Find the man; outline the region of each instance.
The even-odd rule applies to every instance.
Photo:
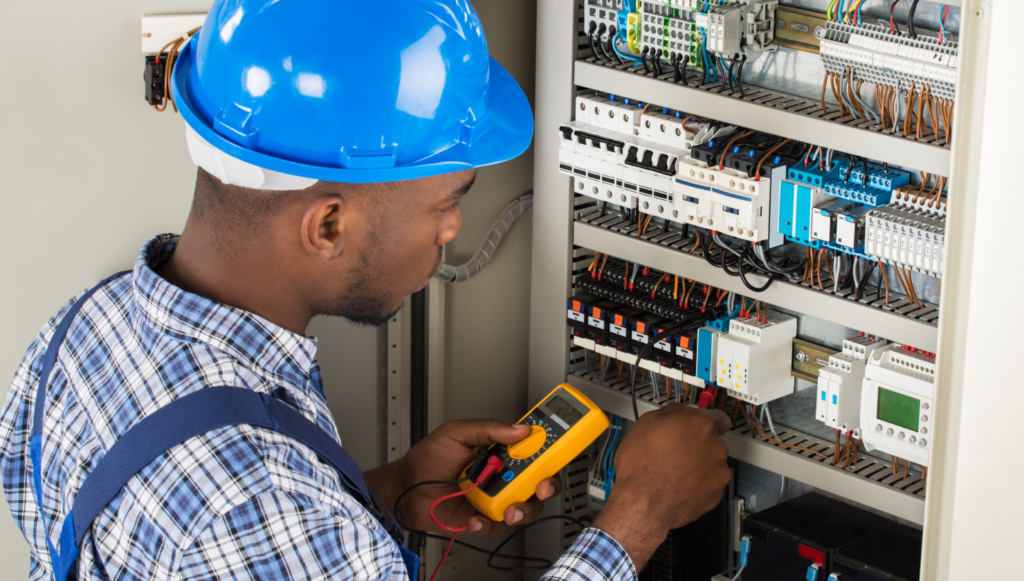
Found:
[[[314,340],[303,335],[312,316],[327,314],[370,325],[384,324],[407,295],[424,287],[440,263],[440,248],[460,231],[459,200],[472,186],[476,168],[512,158],[526,150],[533,123],[523,92],[489,56],[476,12],[463,0],[357,3],[320,0],[225,0],[214,3],[202,32],[188,43],[173,72],[173,94],[187,124],[187,142],[198,172],[193,206],[181,236],[161,235],[145,244],[131,273],[113,278],[60,310],[31,345],[15,378],[0,419],[0,466],[7,500],[31,547],[31,579],[51,579],[59,564],[83,579],[406,579],[415,564],[389,532],[388,508],[413,530],[438,530],[427,514],[432,501],[457,489],[454,485],[416,488],[396,507],[400,493],[419,481],[455,479],[483,445],[516,443],[529,429],[490,421],[447,422],[395,463],[352,477],[322,452],[282,428],[241,422],[201,432],[155,455],[125,479],[87,522],[73,522],[84,488],[139,427],[196,396],[233,386],[295,411],[336,446],[337,430],[325,402]],[[725,447],[718,437],[728,420],[675,404],[644,416],[625,440],[616,459],[617,479],[606,508],[547,574],[546,579],[632,579],[668,533],[716,505],[729,478]],[[535,499],[508,508],[501,523],[484,517],[462,498],[444,502],[435,513],[441,522],[491,536],[533,519],[562,485],[554,477],[538,484]],[[374,59],[339,53],[335,39],[359,37],[368,10],[379,10],[398,22],[379,29]],[[379,494],[380,503],[366,499],[365,487]],[[66,539],[68,523],[84,532]]]

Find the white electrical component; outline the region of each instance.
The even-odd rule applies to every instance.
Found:
[[[945,240],[945,217],[937,214],[925,213],[891,204],[868,212],[866,222],[866,233],[865,250],[866,254],[880,258],[887,263],[909,267],[937,277],[943,273],[943,256]]]
[[[861,407],[862,438],[868,450],[878,450],[910,461],[922,466],[928,466],[933,428],[932,418],[936,368],[934,357],[911,351],[899,345],[891,345],[876,351],[868,358],[862,390]]]
[[[865,374],[866,360],[875,350],[882,348],[887,344],[884,340],[874,340],[869,337],[855,336],[843,341],[843,352],[829,357],[829,366],[819,369],[818,390],[816,401],[816,418],[830,427],[845,432],[852,430],[854,437],[860,438],[860,419],[861,391]]]
[[[714,224],[713,195],[710,188],[703,183],[703,177],[709,170],[707,165],[703,162],[688,157],[680,159],[677,168],[677,173],[673,185],[674,196],[673,203],[678,215],[678,221],[702,227],[712,227]]]
[[[770,310],[765,317],[766,322],[736,318],[730,321],[729,333],[718,337],[716,358],[717,378],[716,385],[727,389],[729,396],[757,405],[764,404],[794,392],[794,379],[791,374],[791,361],[792,339],[796,336],[797,318]]]
[[[147,15],[141,17],[141,49],[143,53],[155,53],[174,40],[180,38],[190,30],[203,26],[207,14],[198,14]]]
[[[674,202],[680,221],[720,231],[734,237],[752,241],[760,241],[768,238],[771,203],[771,182],[766,176],[756,180],[748,177],[746,173],[727,168],[721,170],[691,158],[686,158],[679,163],[674,186],[675,195]]]
[[[593,100],[591,95],[578,95],[575,100],[575,122],[582,125],[591,125],[591,116],[593,108]]]

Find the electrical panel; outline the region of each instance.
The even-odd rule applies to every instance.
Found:
[[[579,25],[573,115],[538,131],[559,132],[557,170],[572,184],[569,279],[568,340],[568,382],[604,401],[628,426],[633,416],[673,401],[725,410],[734,421],[726,437],[738,469],[730,503],[729,567],[705,577],[738,580],[844,577],[909,579],[920,559],[913,537],[922,524],[932,436],[944,427],[933,419],[942,279],[946,272],[948,188],[960,45],[956,37],[959,9],[924,3],[913,9],[813,0],[797,9],[771,1],[668,0],[660,2],[585,0]],[[593,503],[602,503],[614,481],[606,460],[588,487]],[[884,538],[911,538],[902,559],[883,553]],[[787,500],[790,481],[813,493]],[[765,473],[781,480],[782,492],[769,490]]]

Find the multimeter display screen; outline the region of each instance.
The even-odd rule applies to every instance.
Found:
[[[578,410],[569,403],[560,397],[556,396],[548,400],[545,405],[551,413],[563,421],[570,426],[574,425],[577,422],[583,417],[583,413]]]

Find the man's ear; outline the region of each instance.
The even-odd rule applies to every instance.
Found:
[[[302,242],[306,250],[312,255],[327,260],[333,260],[342,254],[344,245],[343,241],[347,223],[351,218],[351,205],[346,203],[345,198],[339,195],[326,195],[317,199],[308,206],[303,216],[301,231]]]

